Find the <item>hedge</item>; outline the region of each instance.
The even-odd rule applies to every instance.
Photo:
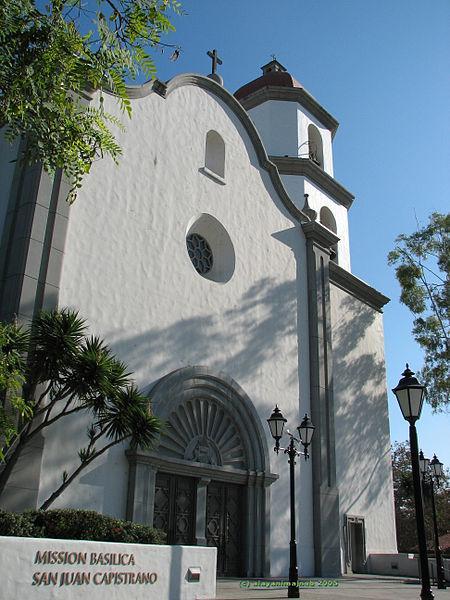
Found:
[[[146,544],[166,544],[166,534],[162,531],[152,527],[103,515],[94,511],[73,509],[56,509],[43,511],[33,510],[17,513],[0,510],[0,535],[7,536],[47,538],[100,541]]]

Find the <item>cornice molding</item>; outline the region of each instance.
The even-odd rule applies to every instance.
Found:
[[[318,221],[310,221],[301,224],[304,233],[307,240],[311,240],[323,248],[329,250],[339,242],[340,238]]]
[[[150,80],[141,85],[130,85],[126,86],[127,95],[131,99],[137,99],[145,97],[149,95],[153,92],[159,93],[164,97],[166,90],[166,85],[158,80]],[[110,92],[109,92],[112,95],[116,95]],[[162,93],[160,93],[161,89]]]
[[[184,460],[176,460],[153,453],[133,450],[127,450],[126,455],[130,464],[148,464],[156,469],[171,473],[178,474],[182,473],[186,476],[197,477],[237,483],[243,485],[261,485],[265,486],[270,485],[280,477],[276,474],[250,470],[237,469],[223,466],[219,467],[198,463],[194,463]]]
[[[354,197],[351,193],[310,159],[298,157],[283,157],[270,155],[269,158],[277,167],[280,174],[287,175],[299,175],[307,177],[321,188],[325,192],[340,204],[349,209],[353,203]]]
[[[242,104],[222,86],[211,79],[194,73],[180,74],[166,83],[157,80],[151,81],[139,86],[128,86],[127,91],[129,98],[136,99],[145,97],[152,93],[156,93],[163,98],[167,98],[176,89],[189,85],[196,86],[209,92],[225,103],[238,117],[252,142],[256,152],[260,166],[269,173],[272,183],[284,207],[292,218],[297,222],[309,221],[307,215],[297,208],[285,189],[276,165],[268,157],[262,141],[256,128]]]
[[[301,105],[319,120],[325,127],[331,131],[333,138],[339,125],[338,121],[327,111],[303,88],[291,88],[279,86],[266,86],[241,99],[240,102],[245,109],[249,110],[269,100],[276,100],[297,102]]]
[[[390,299],[377,290],[358,278],[335,263],[331,261],[329,265],[329,272],[330,282],[381,313],[383,308],[390,300]]]

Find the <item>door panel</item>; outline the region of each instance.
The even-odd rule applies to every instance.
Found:
[[[242,487],[236,485],[212,482],[208,485],[207,498],[206,523],[206,535],[207,545],[217,547],[217,576],[240,576],[242,571],[241,560],[243,533],[242,529],[243,523],[241,510],[243,505],[242,500]]]
[[[155,485],[154,516],[153,526],[166,532],[167,536],[167,543],[172,544],[195,545],[194,529],[196,502],[196,488],[194,479],[161,473],[157,473]]]

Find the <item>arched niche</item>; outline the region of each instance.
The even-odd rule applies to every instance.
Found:
[[[320,209],[320,213],[319,217],[321,224],[326,227],[334,233],[337,234],[337,227],[335,218],[332,212],[328,207],[325,206]],[[338,246],[337,244],[332,247],[333,254],[330,259],[338,263]]]
[[[332,212],[328,207],[325,206],[320,209],[320,222],[334,233],[337,234],[337,230],[336,221]]]
[[[213,130],[209,130],[206,136],[205,157],[205,168],[222,178],[225,178],[225,144],[220,134]]]
[[[269,469],[269,456],[266,436],[260,419],[252,402],[243,389],[231,378],[223,373],[213,371],[206,367],[198,366],[179,369],[167,375],[157,382],[150,393],[154,413],[166,422],[166,427],[153,451],[134,449],[127,452],[130,465],[127,518],[153,525],[155,505],[155,483],[159,475],[190,478],[195,482],[195,545],[211,545],[208,539],[208,514],[209,490],[211,485],[229,485],[240,489],[242,501],[239,510],[243,517],[241,548],[242,564],[241,576],[267,576],[270,572],[270,486],[277,478]]]
[[[308,127],[309,156],[315,163],[323,169],[324,168],[323,151],[323,146],[322,137],[318,129],[315,125],[311,124]]]

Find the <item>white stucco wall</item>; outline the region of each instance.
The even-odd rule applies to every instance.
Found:
[[[60,288],[60,306],[74,307],[89,321],[91,332],[104,338],[135,375],[136,382],[145,392],[160,378],[173,370],[190,365],[203,365],[226,373],[244,389],[257,409],[268,442],[271,472],[281,476],[271,487],[271,575],[287,575],[289,532],[289,494],[288,465],[285,455],[275,456],[266,421],[277,402],[293,431],[306,411],[310,413],[309,399],[308,300],[304,235],[281,204],[268,174],[260,168],[254,147],[241,122],[227,104],[192,84],[175,89],[164,99],[155,94],[133,101],[133,118],[119,138],[124,153],[118,168],[109,159],[96,162],[71,210]],[[338,479],[342,515],[350,514],[366,518],[367,552],[395,552],[395,540],[390,483],[389,442],[380,315],[339,290],[332,287],[332,309]],[[53,505],[91,508],[114,516],[125,517],[128,469],[123,447],[116,447],[90,466]],[[185,238],[192,224],[203,214],[212,215],[225,228],[233,244],[235,260],[234,274],[225,284],[203,278],[195,270],[188,257]],[[55,489],[85,440],[86,420],[78,415],[46,433],[39,504]],[[299,570],[302,575],[313,575],[313,527],[311,462],[298,461],[296,478]],[[310,193],[310,204],[319,214],[321,206],[328,206],[336,218],[340,265],[349,270],[347,210],[300,176],[282,176],[285,187],[298,208],[303,207],[303,193]],[[226,143],[225,185],[204,173],[206,132],[216,130]],[[363,477],[355,477],[355,460],[361,453]],[[113,99],[107,96],[104,109],[117,114]]]
[[[298,156],[299,141],[297,123],[297,103],[289,101],[278,100],[274,101],[271,100],[250,109],[248,112],[257,129],[262,139],[268,154],[276,156]]]
[[[33,599],[42,600],[101,600],[105,598],[143,600],[198,600],[215,598],[217,548],[204,547],[131,544],[53,539],[14,537],[0,536],[0,551],[1,555],[0,576],[2,585],[1,600]],[[192,581],[192,572],[197,575],[198,580]]]
[[[333,285],[331,289],[331,305],[333,360],[337,480],[340,498],[341,532],[345,515],[364,517],[366,530],[366,553],[396,553],[396,545],[389,428],[384,356],[382,314]]]
[[[334,200],[316,185],[308,179],[302,176],[294,175],[280,175],[284,185],[291,199],[298,208],[302,209],[305,201],[304,196],[305,192],[309,195],[308,202],[310,207],[314,209],[317,213],[317,220],[320,220],[320,209],[325,206],[331,210],[336,222],[336,234],[339,238],[338,247],[338,264],[347,271],[351,272],[348,218],[348,212],[346,208]]]
[[[420,556],[416,554],[398,553],[400,554],[373,554],[369,556],[367,567],[369,573],[379,575],[397,576],[406,577],[420,577]],[[431,579],[435,582],[436,566],[436,558],[428,556],[428,567]],[[442,562],[444,570],[444,576],[447,582],[450,578],[450,559],[443,558]]]
[[[308,139],[308,127],[311,123],[316,126],[322,139],[324,171],[333,177],[332,137],[330,131],[321,124],[319,120],[296,102],[277,100],[269,100],[248,110],[248,112],[260,134],[269,155],[280,156],[291,156],[308,157],[309,153]]]
[[[300,228],[294,226],[278,199],[268,174],[260,170],[254,149],[238,118],[225,104],[195,86],[182,87],[173,91],[165,100],[155,94],[133,101],[133,118],[120,140],[124,153],[118,168],[106,159],[95,164],[71,210],[61,283],[60,305],[76,308],[89,322],[92,332],[104,338],[135,373],[136,381],[144,390],[166,373],[188,365],[205,365],[224,372],[237,381],[255,404],[270,447],[271,471],[281,476],[271,487],[271,558],[273,575],[287,573],[289,531],[288,472],[286,457],[274,455],[266,421],[277,402],[293,430],[309,408],[309,390],[306,267],[304,239]],[[54,506],[81,506],[123,517],[125,513],[128,467],[123,447],[116,447],[82,474],[65,492]],[[236,262],[234,276],[225,284],[209,281],[196,273],[187,254],[185,237],[190,224],[203,212],[214,216],[224,226],[233,242]],[[58,431],[47,434],[43,463],[40,502],[53,490],[79,447],[87,423],[78,416]],[[298,471],[299,554],[302,574],[313,574],[311,463],[301,464]],[[224,138],[226,148],[225,185],[221,185],[200,171],[204,165],[205,135],[212,128]],[[106,111],[117,112],[111,98],[105,100]]]

